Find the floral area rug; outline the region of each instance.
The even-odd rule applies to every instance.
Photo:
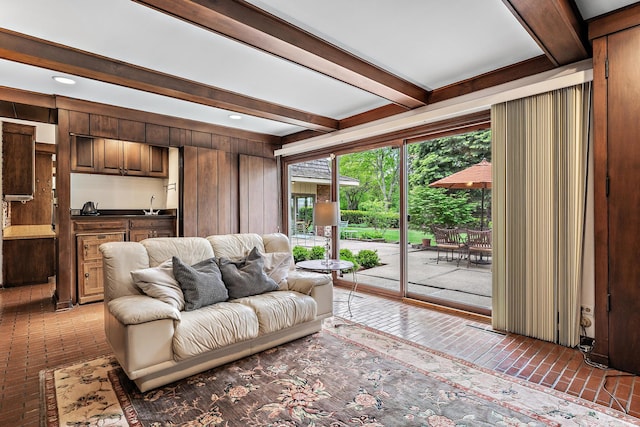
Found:
[[[540,425],[611,426],[637,425],[638,420],[613,410],[549,389],[528,384],[426,348],[359,325],[347,324],[338,318],[328,320],[321,332],[142,394],[127,378],[113,357],[109,356],[41,372],[43,426],[191,426],[258,427],[324,426],[335,427],[360,426],[536,426]]]

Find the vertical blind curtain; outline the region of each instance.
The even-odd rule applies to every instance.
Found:
[[[582,258],[589,129],[591,82],[492,106],[492,155],[493,175],[492,190],[494,259],[493,282],[493,328],[572,346],[578,345],[579,340],[580,297],[582,276]]]

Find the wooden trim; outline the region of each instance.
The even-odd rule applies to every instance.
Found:
[[[390,141],[399,141],[408,140],[408,142],[416,142],[427,139],[476,130],[485,129],[490,127],[490,110],[485,110],[480,112],[448,119],[411,128],[372,137],[352,142],[338,146],[327,147],[320,150],[312,151],[290,156],[283,158],[283,162],[289,164],[317,158],[328,155],[332,153],[338,155],[361,151],[365,151],[374,148],[388,146]]]
[[[414,108],[425,105],[428,97],[428,91],[408,81],[396,76],[281,19],[245,2],[196,0],[188,2],[178,2],[171,0],[134,0],[140,3],[266,52],[321,73],[409,108]]]
[[[605,61],[607,53],[607,38],[596,38],[593,43],[594,59],[593,102],[593,133],[594,189],[594,261],[595,303],[594,312],[595,342],[594,353],[598,355],[600,361],[608,360],[609,344],[609,318],[607,307],[609,280],[608,261],[609,257],[608,244],[608,204],[605,185],[607,174],[608,153],[607,148],[608,129],[607,88],[607,82],[605,76]]]
[[[56,154],[56,144],[44,143],[36,142],[35,147],[35,151],[40,153],[55,154]]]
[[[588,38],[591,40],[601,37],[639,25],[640,25],[640,3],[636,3],[629,6],[602,16],[595,18],[588,23]]]
[[[35,106],[54,109],[56,106],[55,96],[42,94],[34,92],[2,86],[0,86],[0,99],[11,102],[15,102],[27,105]]]
[[[56,309],[64,309],[72,307],[77,300],[76,290],[75,263],[75,245],[73,241],[72,225],[70,213],[70,168],[71,150],[69,131],[69,112],[65,110],[58,110],[57,146],[58,152],[56,159],[56,187],[58,202],[56,219],[57,247],[56,289],[55,293]]]
[[[533,2],[529,0],[503,0],[503,2],[521,24],[538,44],[553,64],[557,66],[569,64],[589,57],[588,43],[583,26],[583,21],[571,0],[540,0]]]
[[[536,57],[486,73],[434,90],[430,97],[429,102],[434,103],[450,99],[477,91],[513,81],[522,78],[538,74],[553,69],[554,65],[545,55]]]
[[[0,57],[8,60],[45,68],[148,92],[209,106],[322,131],[329,131],[338,129],[337,120],[250,97],[216,87],[203,84],[91,53],[41,39],[4,29],[0,29]]]
[[[340,120],[340,129],[343,129],[367,123],[395,115],[407,111],[407,109],[395,104],[389,104],[352,116]]]

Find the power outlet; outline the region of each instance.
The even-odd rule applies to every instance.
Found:
[[[586,328],[591,327],[592,323],[591,319],[588,317],[584,315],[582,315],[580,320],[580,324],[581,326]]]
[[[585,305],[581,306],[581,312],[582,316],[591,316],[591,318],[594,314],[594,310],[593,306],[590,306]]]

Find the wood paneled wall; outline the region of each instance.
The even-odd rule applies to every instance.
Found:
[[[205,237],[209,235],[235,233],[239,232],[238,191],[238,179],[237,154],[212,149],[197,147],[183,147],[181,150],[183,162],[181,170],[181,202],[180,234],[184,236],[196,236]]]
[[[254,156],[240,155],[239,161],[240,233],[250,232],[260,234],[273,233],[281,230],[281,222],[278,214],[280,195],[279,191],[277,161]]]

